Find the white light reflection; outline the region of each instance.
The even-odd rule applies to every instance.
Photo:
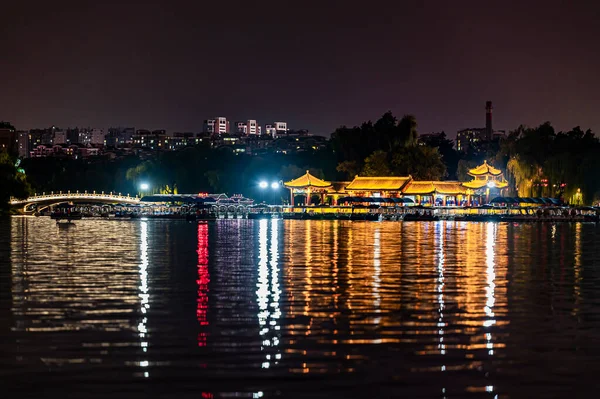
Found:
[[[281,292],[279,284],[278,245],[278,220],[270,220],[271,226],[270,259],[269,254],[268,236],[269,220],[264,219],[259,221],[259,253],[258,272],[257,299],[259,310],[258,316],[261,339],[261,351],[267,351],[267,348],[272,348],[265,355],[265,359],[260,366],[263,368],[270,368],[271,364],[277,364],[281,358],[281,354],[279,350],[279,333],[280,327],[278,323],[281,317],[280,302]]]
[[[278,323],[281,316],[280,302],[281,292],[279,284],[279,269],[278,260],[279,256],[278,249],[278,231],[279,221],[274,218],[271,222],[271,259],[270,263],[271,273],[271,300],[272,314],[270,324],[274,331],[279,331],[280,327]],[[278,364],[281,358],[281,354],[278,349],[279,343],[278,333],[274,333],[277,335],[273,337],[273,346],[277,347],[275,357],[275,364]]]
[[[147,271],[149,263],[148,256],[148,227],[146,221],[141,221],[141,235],[140,250],[141,256],[139,269],[140,277],[139,296],[141,300],[141,304],[140,311],[145,315],[149,308],[148,271]],[[140,345],[144,353],[147,352],[149,344],[146,336],[148,332],[147,327],[147,317],[144,316],[142,320],[138,325],[138,332],[141,339]],[[140,361],[139,365],[144,368],[149,366],[149,361]],[[149,373],[145,370],[144,377],[149,377]]]
[[[495,316],[493,310],[495,302],[495,272],[494,249],[496,237],[496,231],[497,225],[494,223],[487,223],[486,238],[486,274],[487,278],[486,295],[486,304],[484,308],[486,319],[483,323],[483,328],[488,328],[496,323]],[[486,345],[489,356],[494,354],[492,338],[492,334],[486,331],[485,335],[486,341]]]

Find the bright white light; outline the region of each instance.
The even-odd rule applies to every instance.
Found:
[[[140,185],[140,189],[144,191],[149,189],[150,187],[148,183],[141,183]]]
[[[259,183],[259,187],[263,189],[268,187],[268,183],[266,181],[262,181]]]
[[[271,184],[271,188],[273,189],[277,189],[279,188],[279,184],[278,182],[274,182]]]
[[[488,187],[490,188],[494,188],[495,186],[495,182],[493,181],[489,181],[487,184]]]

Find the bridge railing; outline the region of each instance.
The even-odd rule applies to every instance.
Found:
[[[140,198],[136,195],[135,197],[128,195],[130,194],[124,195],[120,193],[115,193],[111,192],[107,193],[103,192],[98,193],[94,191],[90,193],[86,191],[82,192],[77,191],[73,192],[69,191],[65,192],[60,191],[58,192],[54,192],[38,194],[37,193],[25,199],[19,199],[12,197],[10,199],[10,204],[14,205],[31,203],[49,200],[78,199],[93,199],[116,200],[120,200],[130,202],[139,202]]]

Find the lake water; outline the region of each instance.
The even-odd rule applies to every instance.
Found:
[[[369,222],[270,220],[224,220],[205,224],[152,220],[81,220],[72,228],[61,228],[48,218],[15,217],[0,221],[0,386],[3,397],[107,397],[179,397],[183,398],[260,397],[378,398],[383,397],[561,397],[594,393],[600,368],[600,228],[593,224],[529,224],[438,222]]]

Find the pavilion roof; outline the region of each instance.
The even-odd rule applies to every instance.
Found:
[[[487,161],[484,161],[484,163],[475,168],[469,170],[468,174],[469,174],[473,176],[477,176],[488,175],[497,176],[502,174],[501,170],[495,168],[487,163]]]
[[[436,189],[436,192],[440,194],[451,195],[465,194],[466,190],[459,181],[434,181],[433,183]]]
[[[424,195],[436,193],[440,194],[451,195],[466,194],[466,189],[457,181],[416,181],[412,180],[401,193],[404,195]]]
[[[463,182],[462,185],[470,189],[479,189],[487,186],[488,183],[493,182],[495,187],[500,189],[504,188],[508,186],[508,182],[504,181],[497,181],[477,180],[473,180],[469,182]]]
[[[346,186],[346,190],[370,190],[374,191],[378,190],[383,191],[400,191],[408,182],[412,180],[412,176],[402,177],[362,177],[356,176],[353,181]]]
[[[435,192],[435,187],[432,181],[412,181],[403,189],[402,194],[406,195],[431,194]]]
[[[307,169],[306,173],[298,178],[292,180],[284,183],[285,187],[296,188],[312,187],[323,188],[327,188],[332,186],[331,182],[324,181],[310,174]]]

